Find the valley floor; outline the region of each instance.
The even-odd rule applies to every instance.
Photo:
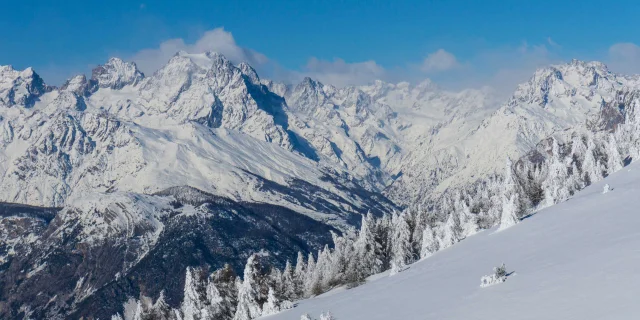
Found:
[[[583,190],[567,201],[541,211],[511,228],[498,232],[493,229],[482,232],[409,267],[409,269],[391,277],[375,276],[366,284],[350,290],[338,289],[318,297],[302,301],[295,308],[263,319],[276,320],[298,320],[305,312],[317,319],[322,312],[330,311],[337,320],[418,319],[581,319],[640,319],[640,211],[640,164],[632,164],[607,178]],[[480,277],[492,273],[492,268],[504,262],[510,274],[506,282],[485,288],[480,288]],[[603,186],[608,183],[613,190],[602,195]]]

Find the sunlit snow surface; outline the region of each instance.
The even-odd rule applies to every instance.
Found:
[[[322,311],[330,311],[339,319],[351,320],[402,319],[640,319],[639,295],[640,291],[640,217],[638,210],[640,187],[640,165],[634,164],[587,188],[569,200],[539,212],[515,226],[501,232],[485,231],[413,265],[407,270],[392,277],[379,277],[362,286],[303,301],[295,308],[267,319],[300,319],[301,314],[308,313],[317,317]],[[515,272],[503,283],[485,288],[479,286],[480,278],[502,262],[506,264],[508,272]],[[608,183],[614,190],[602,195],[603,186]]]

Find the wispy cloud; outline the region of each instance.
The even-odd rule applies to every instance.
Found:
[[[178,38],[164,41],[154,48],[145,49],[130,55],[129,60],[135,61],[143,72],[150,74],[166,63],[175,53],[181,50],[193,53],[215,51],[223,54],[235,63],[246,61],[252,65],[262,77],[293,83],[297,82],[307,76],[338,87],[371,83],[375,80],[420,82],[425,79],[425,74],[431,77],[443,87],[455,90],[469,88],[491,87],[504,96],[509,95],[519,83],[526,81],[537,68],[562,61],[557,53],[563,48],[549,37],[539,44],[531,44],[525,41],[518,45],[478,50],[462,59],[442,48],[427,55],[422,61],[416,62],[406,61],[386,68],[373,60],[349,62],[339,58],[328,60],[311,57],[306,64],[296,69],[284,68],[276,61],[255,50],[239,45],[231,33],[222,28],[217,28],[206,32],[193,43],[187,43],[184,39]],[[610,48],[610,55],[618,57],[631,65],[640,66],[640,49],[632,44],[619,44]],[[474,48],[469,49],[472,53]]]
[[[629,74],[630,73],[640,73],[640,46],[633,43],[616,43],[609,48],[607,61],[608,65],[612,71]]]
[[[217,28],[206,32],[194,43],[186,43],[184,39],[178,38],[164,41],[155,48],[144,49],[132,55],[127,59],[135,62],[141,70],[147,74],[151,74],[164,65],[177,52],[182,50],[191,53],[201,53],[209,51],[219,52],[235,63],[248,62],[258,71],[261,76],[289,82],[298,81],[307,76],[329,84],[338,86],[355,85],[368,83],[376,79],[383,79],[386,71],[374,61],[368,61],[349,63],[337,58],[332,61],[323,60],[313,57],[309,59],[307,63],[298,70],[289,70],[283,67],[260,52],[238,45],[232,34],[223,28]]]
[[[155,71],[165,64],[174,55],[179,51],[185,51],[191,53],[201,53],[209,51],[219,52],[235,63],[243,62],[247,62],[257,68],[269,61],[265,55],[250,49],[239,46],[236,42],[232,34],[222,28],[217,28],[206,32],[194,43],[188,44],[181,38],[172,39],[164,41],[156,48],[143,49],[128,59],[134,61],[143,72],[147,73],[151,73]]]
[[[299,77],[303,77],[307,76],[321,81],[322,82],[340,87],[350,85],[366,84],[378,79],[383,79],[386,72],[384,68],[372,60],[354,63],[348,63],[341,59],[337,58],[332,61],[322,60],[312,57],[300,72],[294,72]]]
[[[428,73],[438,72],[450,70],[459,67],[460,65],[458,61],[454,55],[444,49],[440,49],[428,55],[423,61],[420,68],[423,72]]]

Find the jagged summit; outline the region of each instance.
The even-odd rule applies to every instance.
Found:
[[[102,88],[120,89],[128,85],[136,85],[144,78],[144,74],[140,71],[138,69],[135,63],[131,62],[124,62],[123,60],[114,57],[109,59],[105,64],[97,67],[92,70],[92,80],[96,81],[97,85]]]
[[[626,79],[610,72],[605,64],[595,61],[587,62],[573,59],[571,62],[537,69],[533,75],[526,83],[520,84],[509,102],[512,105],[517,102],[531,103],[541,106],[546,106],[552,99],[564,96],[581,96],[587,99],[593,99],[595,95],[609,94],[626,84]]]
[[[0,105],[9,106],[17,105],[29,108],[33,106],[38,101],[39,97],[46,93],[55,89],[55,87],[48,86],[38,74],[30,67],[22,71],[15,70],[12,66],[0,66]]]

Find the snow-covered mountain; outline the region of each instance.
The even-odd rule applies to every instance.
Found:
[[[152,75],[145,75],[133,64],[114,58],[93,70],[90,80],[79,74],[59,88],[49,86],[30,68],[20,72],[8,66],[0,67],[0,203],[0,228],[0,315],[11,318],[27,314],[50,317],[112,315],[130,295],[158,296],[164,289],[169,305],[181,302],[185,267],[207,265],[217,269],[228,261],[238,271],[251,252],[269,249],[274,264],[282,264],[297,251],[315,251],[330,240],[329,231],[344,232],[361,223],[360,215],[369,212],[378,217],[406,208],[431,208],[445,192],[456,194],[435,219],[447,219],[446,214],[461,209],[470,234],[495,222],[498,203],[485,212],[464,201],[466,190],[482,182],[495,190],[507,156],[516,159],[546,152],[550,136],[575,150],[582,144],[570,142],[575,132],[610,132],[623,123],[640,95],[640,78],[612,74],[602,63],[577,61],[541,69],[505,103],[495,102],[490,90],[445,91],[427,80],[419,84],[374,82],[370,85],[338,88],[307,78],[294,86],[263,79],[246,63],[235,65],[218,53],[192,54],[181,51]],[[614,143],[589,140],[588,154],[599,154]],[[600,172],[590,173],[591,181],[613,171],[611,165],[602,165]],[[495,194],[481,187],[483,202],[495,202]],[[636,154],[632,141],[624,142],[624,155]],[[587,154],[582,148],[574,153],[562,152],[579,158]],[[517,164],[533,171],[525,160]],[[604,154],[594,161],[610,161]]]

